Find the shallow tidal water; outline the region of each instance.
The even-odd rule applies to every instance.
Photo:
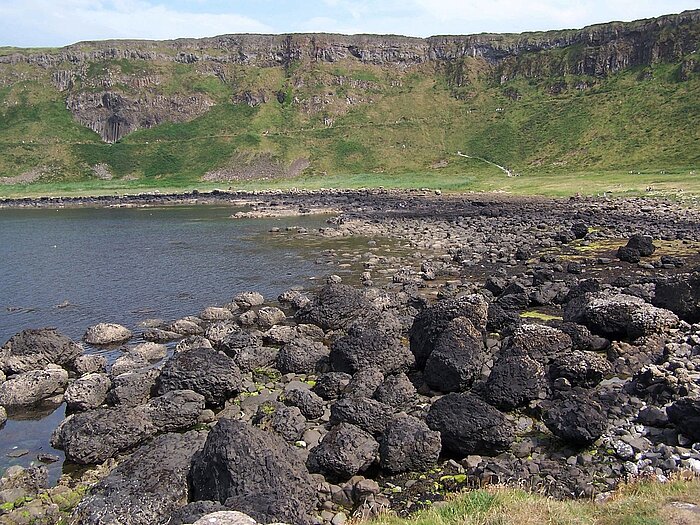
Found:
[[[231,219],[230,215],[241,208],[221,206],[178,206],[138,208],[27,209],[0,209],[0,345],[22,329],[52,326],[78,342],[88,326],[99,322],[116,322],[135,330],[140,321],[153,318],[171,320],[187,315],[197,315],[205,306],[223,305],[241,291],[257,290],[270,299],[294,285],[314,286],[310,280],[328,270],[314,263],[319,249],[318,240],[307,244],[296,236],[286,236],[272,240],[271,228],[316,228],[324,226],[326,217],[317,216],[274,219]],[[48,442],[51,433],[63,416],[65,407],[61,406],[49,414],[41,412],[33,420],[29,414],[14,416],[0,429],[0,473],[11,464],[29,465],[36,462],[37,453],[50,453],[63,458],[62,453],[51,448]],[[62,460],[49,466],[53,481],[60,475]],[[25,450],[26,454],[12,458]]]

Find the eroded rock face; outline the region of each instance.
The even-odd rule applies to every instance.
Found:
[[[624,294],[608,295],[598,294],[589,299],[584,308],[584,313],[586,324],[594,333],[613,338],[627,338],[632,339],[666,331],[670,328],[677,326],[679,319],[673,312],[652,306],[641,298]]]
[[[192,458],[203,446],[206,439],[206,433],[192,431],[184,434],[176,434],[172,433],[160,435],[151,442],[142,446],[132,455],[120,463],[106,478],[99,482],[81,502],[73,513],[72,518],[75,522],[93,525],[111,525],[117,523],[128,523],[134,525],[149,525],[167,523],[173,511],[187,503],[189,492],[188,479]]]
[[[431,407],[426,417],[426,422],[431,429],[440,432],[441,436],[443,449],[463,457],[470,454],[497,454],[507,449],[515,437],[512,423],[505,418],[504,414],[472,394],[468,393],[451,393],[437,400]]]
[[[27,329],[11,337],[0,349],[0,370],[7,374],[15,374],[42,369],[47,365],[52,363],[62,366],[70,366],[76,358],[82,354],[82,348],[67,337],[59,333],[56,329],[50,328]]]
[[[295,450],[278,436],[252,427],[242,422],[223,419],[210,431],[203,449],[194,457],[190,477],[193,500],[208,500],[222,502],[226,507],[238,509],[264,523],[283,522],[306,524],[316,501],[316,493],[305,466]]]

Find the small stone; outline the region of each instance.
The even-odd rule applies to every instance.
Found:
[[[40,462],[45,463],[54,463],[60,461],[60,457],[52,454],[46,453],[41,453],[37,455],[37,458]]]
[[[18,458],[27,455],[30,451],[27,449],[23,449],[15,448],[6,454],[7,457],[14,458]]]
[[[331,521],[332,525],[343,525],[345,524],[347,520],[347,516],[343,512],[339,512],[333,517]]]

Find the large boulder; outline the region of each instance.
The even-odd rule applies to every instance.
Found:
[[[26,406],[35,404],[42,400],[63,392],[68,384],[68,371],[52,364],[41,370],[34,370],[15,376],[0,384],[0,404],[8,408]]]
[[[562,354],[556,357],[550,362],[549,371],[549,375],[552,380],[562,377],[568,380],[571,385],[591,388],[595,386],[607,376],[611,374],[613,370],[612,366],[605,356],[593,352],[576,350],[572,350],[571,352]]]
[[[321,342],[314,341],[305,337],[298,337],[287,344],[278,352],[276,359],[276,368],[283,373],[297,373],[312,374],[327,371],[329,366],[328,361],[330,349]]]
[[[607,425],[607,420],[600,404],[594,400],[583,390],[578,388],[560,395],[545,405],[543,420],[548,429],[556,436],[565,442],[578,446],[587,446],[593,443],[605,432]]]
[[[302,322],[314,324],[326,330],[334,330],[347,327],[358,317],[370,309],[371,304],[363,291],[347,285],[332,283],[323,287],[315,298],[296,312],[297,319]]]
[[[671,405],[666,410],[670,421],[682,434],[695,442],[700,442],[700,399],[694,398],[686,397],[678,400]]]
[[[51,443],[53,447],[65,451],[66,459],[81,464],[89,464],[100,463],[142,442],[155,433],[156,429],[142,408],[126,408],[100,408],[72,415],[62,421],[52,434]]]
[[[217,501],[229,508],[237,509],[264,523],[279,521],[297,524],[306,524],[310,522],[309,516],[316,504],[316,492],[307,470],[297,451],[280,437],[253,427],[243,422],[223,419],[209,432],[204,448],[194,456],[190,477],[192,492],[191,500],[206,500]]]
[[[344,398],[334,403],[331,407],[331,412],[330,423],[333,425],[344,422],[352,424],[373,435],[377,436],[383,433],[392,417],[392,411],[391,407],[373,399],[361,398]]]
[[[72,522],[93,525],[111,525],[115,524],[146,525],[167,524],[172,513],[181,506],[187,503],[189,494],[188,477],[193,456],[203,447],[207,433],[192,431],[184,434],[171,433],[160,435],[151,442],[142,446],[133,454],[124,460],[92,489],[83,499],[72,514]]]
[[[69,411],[82,411],[96,408],[104,403],[109,389],[111,386],[111,381],[107,375],[103,373],[91,373],[81,377],[69,385],[64,394],[64,399]]]
[[[41,329],[27,329],[12,336],[0,349],[0,370],[8,374],[17,374],[42,369],[51,363],[63,366],[70,366],[76,358],[82,354],[83,349],[67,337],[61,334],[55,328],[43,328]]]
[[[671,278],[658,281],[655,287],[655,294],[652,301],[655,306],[669,310],[673,312],[684,320],[690,323],[695,323],[700,322],[700,272],[675,276]]]
[[[428,358],[423,373],[424,380],[433,390],[449,392],[466,390],[480,376],[483,365],[486,360],[487,354],[482,333],[474,327],[470,320],[464,317],[457,317],[451,321],[437,339],[434,349]]]
[[[485,329],[488,319],[488,304],[481,295],[470,295],[461,298],[443,300],[421,311],[415,318],[410,331],[410,348],[415,357],[416,365],[422,369],[425,365],[429,356],[433,350],[439,336],[447,327],[452,320],[458,317],[466,317],[478,331]]]
[[[380,464],[381,468],[393,474],[410,471],[426,471],[437,462],[441,449],[441,440],[440,433],[429,428],[426,423],[412,416],[400,414],[390,421],[380,441]]]
[[[322,398],[326,400],[333,400],[342,396],[352,379],[352,375],[342,372],[329,372],[319,376],[313,388],[313,391]]]
[[[133,334],[129,329],[121,325],[114,323],[99,323],[88,328],[83,338],[86,343],[94,345],[105,345],[121,343],[131,338]]]
[[[431,407],[426,417],[426,422],[431,429],[440,432],[443,449],[462,457],[472,454],[497,454],[506,450],[515,438],[513,426],[503,413],[470,393],[450,393],[437,400]]]
[[[348,329],[347,335],[335,340],[331,345],[330,360],[332,370],[352,374],[366,368],[375,369],[385,373],[396,373],[408,370],[413,363],[413,357],[408,349],[402,345],[399,336],[384,331],[381,327],[357,324]]]
[[[222,406],[227,399],[236,395],[241,389],[241,373],[231,358],[214,350],[205,348],[196,348],[175,354],[164,365],[157,382],[157,391],[159,395],[175,390],[192,390],[204,396],[207,404],[215,406]]]
[[[542,397],[546,393],[547,383],[543,366],[522,351],[515,351],[501,356],[494,365],[484,387],[484,395],[487,401],[500,409],[508,411],[525,405],[531,401]]]
[[[330,480],[346,480],[355,475],[363,472],[373,464],[377,455],[379,445],[370,434],[349,423],[340,423],[332,428],[323,438],[320,444],[311,450],[307,461],[307,465],[310,471],[320,473]]]
[[[609,295],[597,294],[590,297],[584,307],[585,324],[593,332],[609,338],[626,338],[633,339],[657,333],[661,333],[671,328],[676,327],[679,321],[678,317],[671,311],[655,307],[638,297],[624,294]]]
[[[545,325],[537,324],[523,324],[514,331],[512,335],[505,341],[504,346],[506,349],[523,352],[537,361],[546,364],[553,357],[572,347],[572,341],[570,336],[562,331]]]
[[[204,396],[191,390],[176,390],[165,393],[164,395],[151,399],[145,407],[145,412],[155,427],[160,431],[171,432],[185,430],[190,428],[197,424],[200,415],[205,406],[205,400]]]
[[[647,257],[652,255],[656,249],[653,243],[652,237],[639,234],[633,234],[630,238],[625,246],[619,248],[617,254],[618,258],[621,260],[634,263],[639,262],[641,257]]]

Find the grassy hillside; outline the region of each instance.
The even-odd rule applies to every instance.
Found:
[[[211,109],[179,123],[168,122],[130,133],[114,144],[105,143],[66,109],[67,93],[56,86],[55,71],[28,63],[0,65],[0,195],[49,192],[98,192],[147,188],[299,186],[320,187],[372,185],[515,191],[525,193],[583,193],[656,190],[700,192],[695,173],[700,166],[700,73],[686,65],[700,62],[693,54],[679,62],[632,68],[604,78],[568,75],[533,78],[518,76],[502,82],[485,62],[469,58],[442,64],[429,63],[403,68],[369,64],[347,59],[333,63],[294,61],[284,68],[232,65],[214,72],[197,64],[121,59],[93,61],[80,69],[69,92],[84,96],[109,91],[134,100],[157,97],[184,100],[193,95],[209,101]],[[521,176],[509,178],[488,163],[456,156],[458,151],[504,165]],[[539,60],[556,60],[561,49],[536,54]],[[303,161],[304,175],[288,168]]]

